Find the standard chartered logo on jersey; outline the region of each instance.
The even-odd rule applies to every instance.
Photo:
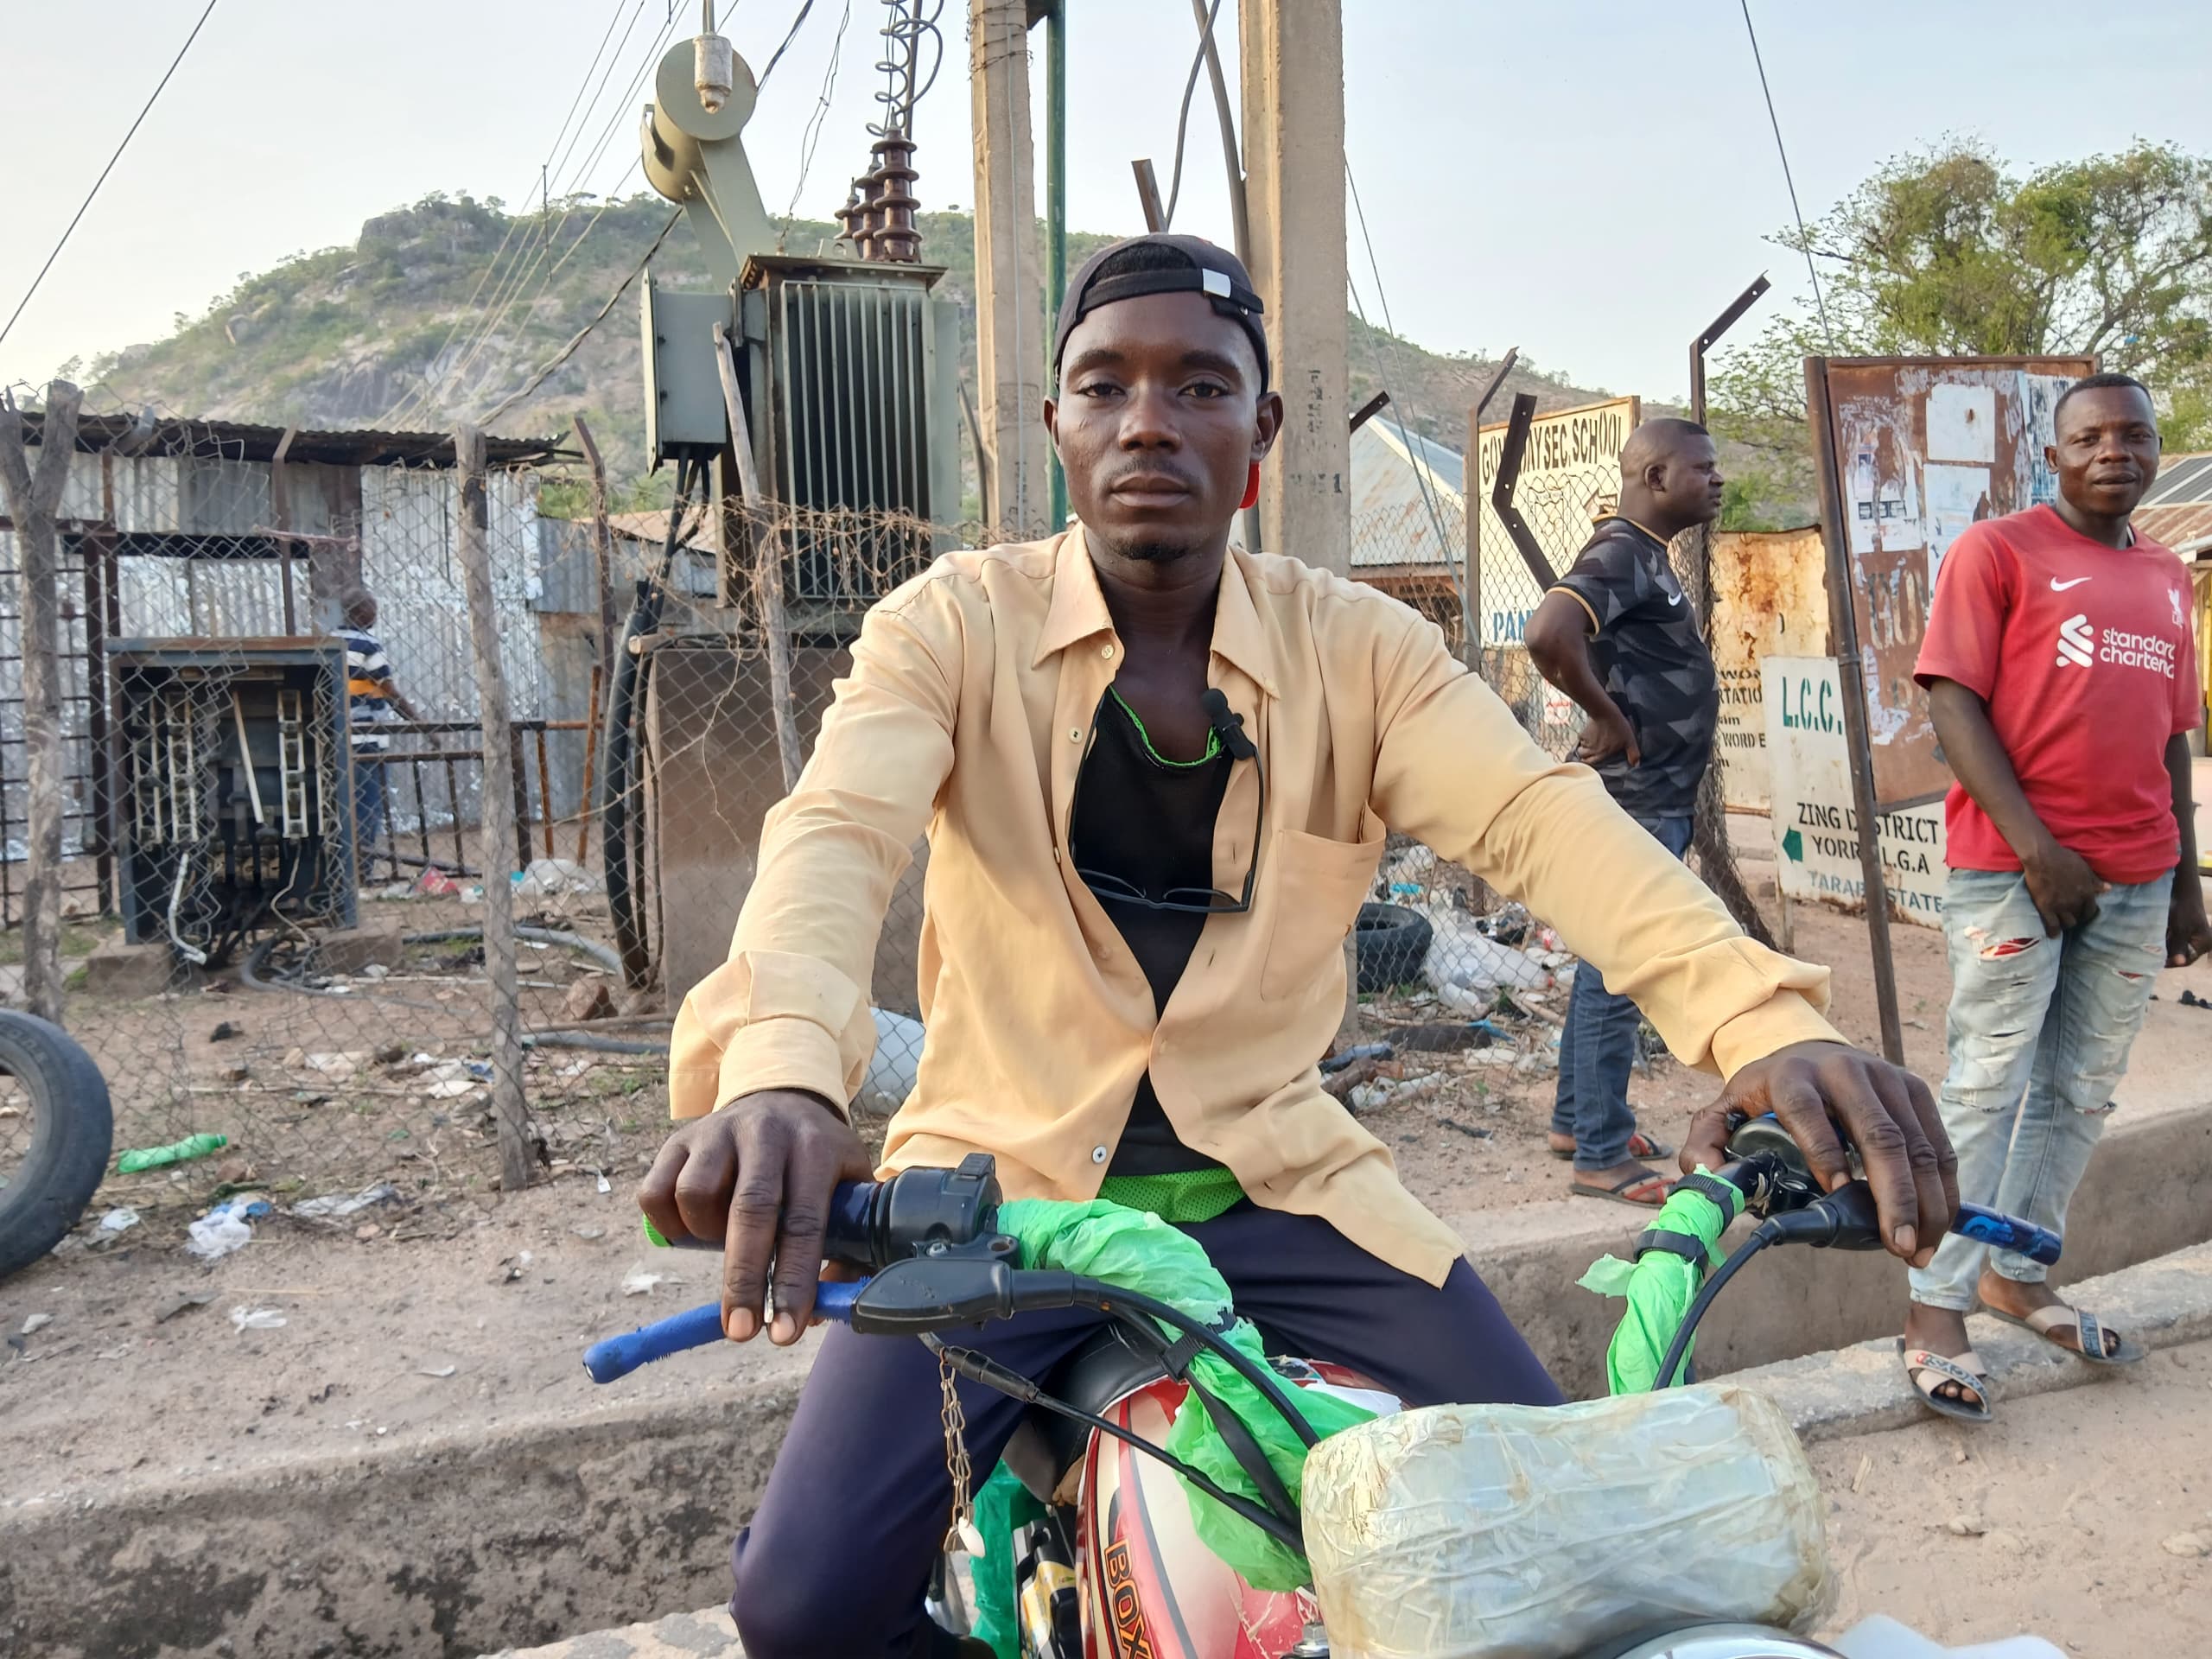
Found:
[[[2077,613],[2060,626],[2056,665],[2088,668],[2095,662],[2158,672],[2170,680],[2175,677],[2178,647],[2173,639],[2107,628],[2099,632],[2084,613]]]

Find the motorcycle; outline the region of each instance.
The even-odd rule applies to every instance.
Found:
[[[1001,1197],[991,1158],[974,1154],[954,1170],[912,1168],[885,1182],[839,1187],[825,1237],[826,1257],[873,1276],[820,1285],[815,1312],[862,1333],[918,1338],[962,1376],[1014,1396],[1029,1408],[1002,1461],[1046,1512],[1012,1534],[1015,1625],[1023,1659],[1326,1659],[1332,1649],[1313,1590],[1268,1591],[1249,1584],[1200,1542],[1179,1481],[1187,1481],[1268,1534],[1302,1551],[1297,1507],[1249,1439],[1224,1435],[1262,1501],[1228,1492],[1163,1447],[1178,1413],[1193,1405],[1186,1364],[1196,1347],[1220,1355],[1251,1382],[1309,1449],[1317,1439],[1292,1399],[1307,1389],[1338,1393],[1382,1416],[1402,1403],[1349,1367],[1282,1357],[1259,1366],[1212,1328],[1161,1301],[1075,1274],[1022,1267],[1016,1241],[994,1229]],[[1678,1378],[1697,1322],[1744,1260],[1778,1243],[1866,1250],[1881,1248],[1873,1203],[1863,1179],[1824,1196],[1771,1124],[1751,1123],[1737,1138],[1720,1178],[1736,1186],[1761,1224],[1692,1303],[1659,1376]],[[1891,1621],[1877,1618],[1828,1646],[1765,1626],[1715,1622],[1638,1633],[1601,1650],[1555,1659],[1943,1659],[1950,1653]],[[1032,1380],[945,1338],[1022,1312],[1071,1307],[1097,1311],[1102,1328],[1046,1378]],[[594,1382],[610,1383],[655,1359],[723,1338],[720,1306],[711,1303],[593,1345],[584,1363]],[[931,1617],[955,1636],[969,1633],[957,1572],[946,1555],[931,1575]],[[1950,1656],[1950,1659],[2059,1659],[2057,1649],[2030,1637]],[[1999,1230],[2040,1254],[2056,1255],[2055,1236],[1981,1211],[1968,1225]]]

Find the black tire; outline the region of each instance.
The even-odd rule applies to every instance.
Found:
[[[1418,979],[1433,940],[1433,928],[1427,918],[1402,906],[1372,902],[1361,905],[1356,925],[1358,990],[1364,994],[1381,993]]]
[[[60,1027],[24,1013],[0,1008],[0,1073],[18,1079],[32,1116],[29,1151],[10,1166],[0,1160],[0,1280],[47,1255],[74,1226],[102,1181],[113,1142],[109,1090],[98,1067],[81,1046]]]

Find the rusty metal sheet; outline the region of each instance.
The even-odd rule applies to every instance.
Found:
[[[2056,499],[2056,480],[2044,459],[2056,399],[2069,382],[2095,371],[2093,357],[1830,359],[1827,367],[1832,429],[1814,438],[1835,471],[1845,522],[1833,528],[1847,569],[1864,674],[1876,798],[1885,807],[1926,801],[1947,789],[1951,775],[1938,754],[1926,696],[1912,677],[1943,553],[1969,524]]]
[[[1767,657],[1818,658],[1829,655],[1824,547],[1818,525],[1783,531],[1717,531],[1713,535],[1710,560],[1713,606],[1708,631],[1722,698],[1715,752],[1723,767],[1724,803],[1732,809],[1764,812],[1770,808],[1771,775],[1760,664]]]

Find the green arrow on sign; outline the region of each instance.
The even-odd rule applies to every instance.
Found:
[[[1786,832],[1782,842],[1783,849],[1792,861],[1802,862],[1802,838],[1798,830],[1792,828]]]

